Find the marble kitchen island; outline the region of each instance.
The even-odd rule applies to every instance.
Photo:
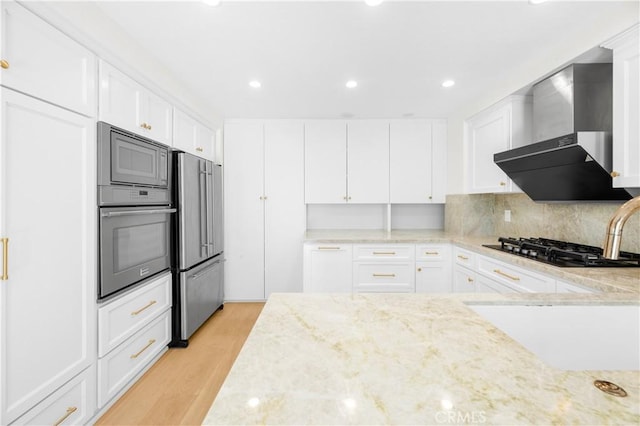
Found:
[[[640,423],[640,371],[563,371],[552,368],[470,309],[464,303],[520,303],[528,298],[535,303],[613,303],[638,303],[637,298],[622,294],[595,295],[454,295],[438,296],[419,294],[274,294],[269,299],[203,423],[208,424],[316,424],[331,425],[354,424],[505,424],[573,424],[592,425]],[[624,388],[630,396],[623,398],[608,395],[592,386],[595,379],[611,381]]]

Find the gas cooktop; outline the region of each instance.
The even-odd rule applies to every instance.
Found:
[[[560,267],[640,267],[640,254],[621,251],[618,259],[614,260],[602,257],[603,250],[597,247],[543,238],[521,238],[499,237],[499,245],[483,245],[487,247]]]

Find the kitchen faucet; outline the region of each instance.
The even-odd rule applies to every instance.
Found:
[[[640,196],[636,196],[622,205],[612,216],[609,222],[607,232],[604,243],[604,248],[603,257],[610,259],[618,259],[620,249],[622,233],[624,225],[628,218],[640,209]]]

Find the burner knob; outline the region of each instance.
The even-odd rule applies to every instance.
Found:
[[[517,254],[518,252],[519,254],[521,250],[520,247],[514,247],[513,250],[513,252]]]
[[[520,254],[521,254],[525,256],[527,256],[529,254],[529,250],[527,249],[522,249],[520,250]]]
[[[538,256],[538,252],[533,250],[530,250],[529,252],[529,256],[533,258],[537,258]]]
[[[508,245],[504,247],[506,248],[505,249],[508,251],[513,251],[514,247],[513,249],[513,246]]]

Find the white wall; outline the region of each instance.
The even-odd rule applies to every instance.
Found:
[[[464,179],[466,168],[463,162],[464,157],[463,146],[463,125],[465,119],[500,100],[539,81],[568,64],[572,63],[574,59],[635,24],[639,19],[640,2],[629,2],[629,9],[613,11],[607,16],[603,16],[599,27],[585,27],[578,37],[560,40],[549,46],[543,57],[533,57],[527,62],[515,65],[506,78],[502,76],[486,88],[485,94],[448,117],[448,194],[459,194],[464,192]],[[567,22],[567,25],[579,25],[579,16],[574,22]]]

